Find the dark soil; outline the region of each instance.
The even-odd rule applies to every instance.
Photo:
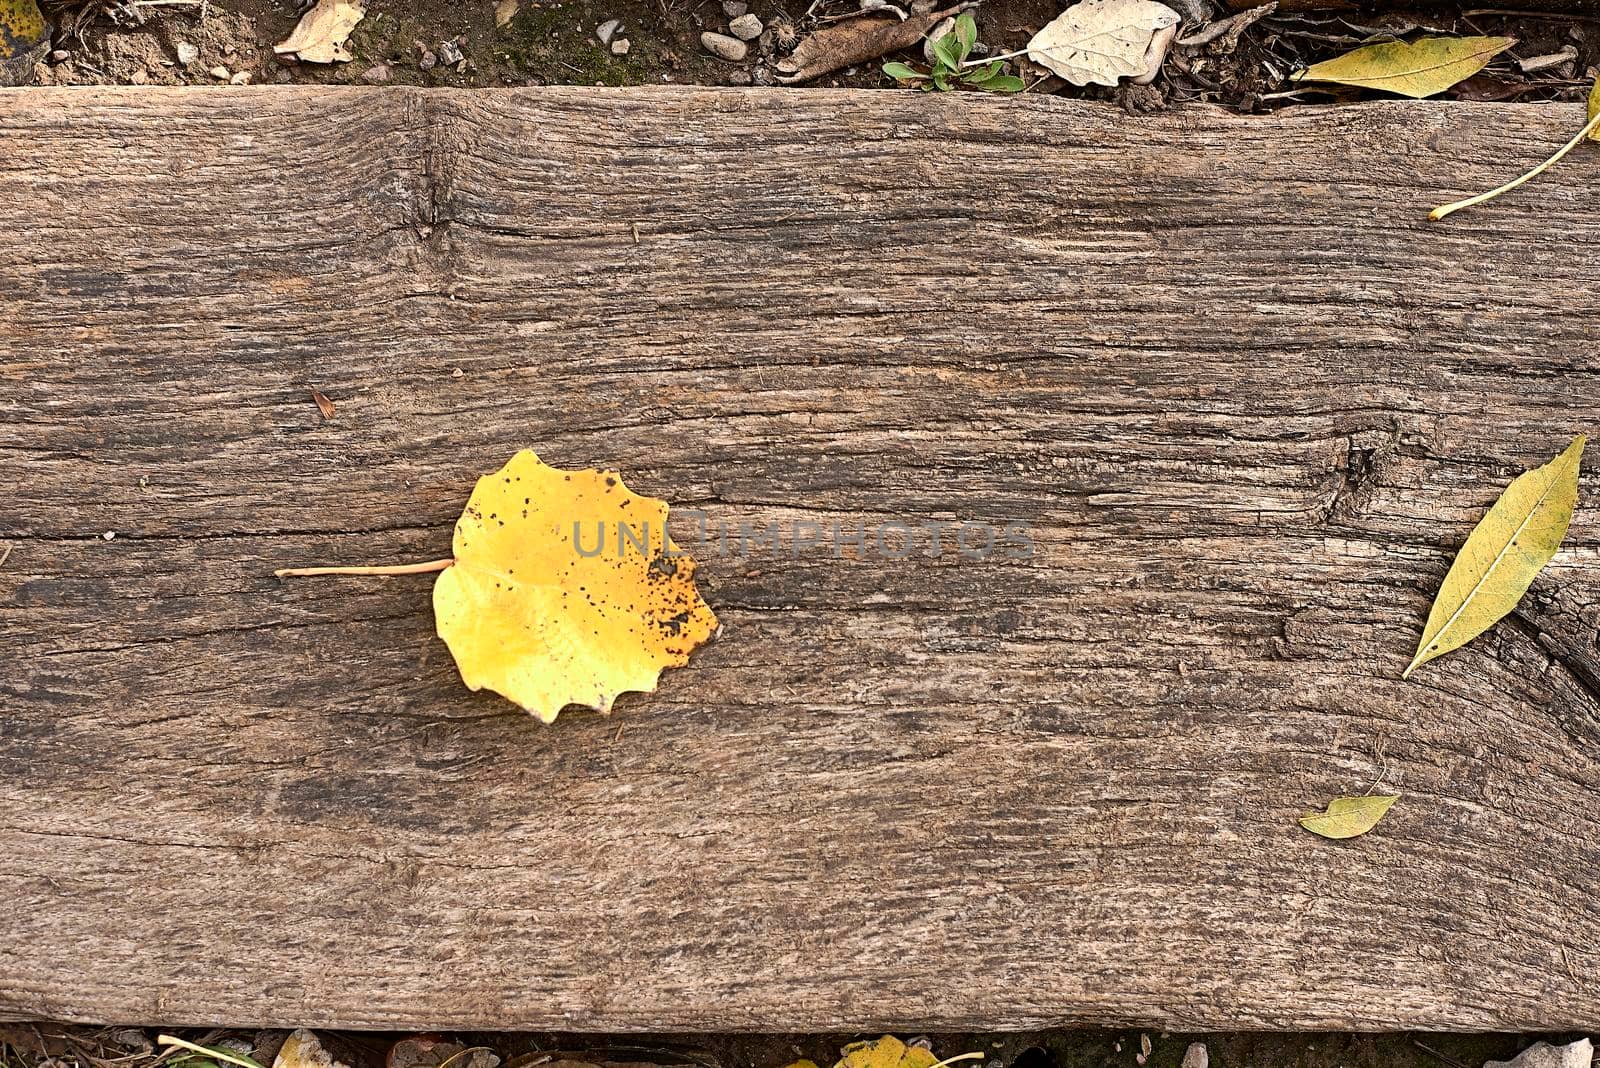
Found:
[[[702,84],[707,85],[768,85],[783,36],[774,27],[803,34],[823,21],[855,12],[860,0],[751,0],[750,8],[770,28],[740,64],[708,55],[699,40],[702,30],[726,32],[728,20],[720,0],[521,0],[514,17],[497,26],[496,0],[369,0],[368,13],[350,40],[353,61],[327,65],[285,62],[270,47],[288,36],[299,16],[290,0],[167,0],[171,6],[129,6],[126,0],[46,0],[57,29],[56,47],[37,72],[44,84],[136,84],[307,83],[465,86]],[[1211,101],[1246,110],[1359,98],[1360,91],[1295,87],[1286,79],[1295,69],[1375,39],[1428,33],[1501,34],[1517,37],[1519,44],[1446,96],[1472,100],[1583,100],[1600,60],[1600,17],[1512,14],[1367,14],[1351,9],[1274,14],[1254,24],[1237,40],[1174,48],[1153,86],[1077,89],[1020,60],[1030,92],[1055,92],[1117,101],[1131,110],[1153,110],[1181,102]],[[1015,50],[1063,8],[1065,0],[989,0],[975,11],[982,43],[994,52]],[[1185,12],[1185,36],[1228,14],[1219,0],[1171,0]],[[813,82],[823,86],[892,87],[876,63]],[[630,50],[617,56],[596,37],[597,26],[617,18]],[[1571,58],[1533,73],[1522,73],[1518,61],[1569,50]],[[199,47],[198,58],[185,66],[178,59],[180,43]],[[895,57],[920,62],[914,49]],[[1345,0],[1314,0],[1332,6]]]
[[[941,1057],[983,1050],[985,1068],[1142,1068],[1178,1068],[1191,1041],[1206,1044],[1211,1068],[1481,1068],[1486,1059],[1508,1059],[1537,1040],[1533,1036],[1425,1034],[1248,1034],[1175,1035],[1155,1032],[1084,1030],[993,1034],[932,1035],[931,1048]],[[811,1035],[619,1036],[495,1033],[449,1036],[454,1042],[495,1051],[505,1068],[530,1068],[564,1058],[612,1068],[658,1065],[668,1068],[782,1068],[804,1058],[826,1067],[837,1060],[841,1045],[876,1035]],[[0,1026],[0,1068],[212,1068],[210,1062],[184,1061],[169,1051],[161,1061],[154,1030],[18,1024]],[[354,1068],[392,1068],[409,1057],[390,1055],[404,1034],[318,1032],[330,1054]],[[252,1054],[268,1068],[286,1032],[183,1030],[178,1035],[204,1045],[227,1044]],[[1548,1036],[1558,1043],[1580,1036]],[[1150,1051],[1141,1062],[1144,1038]]]

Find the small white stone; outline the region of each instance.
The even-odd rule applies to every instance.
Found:
[[[621,26],[621,19],[610,19],[598,26],[595,31],[597,39],[603,44],[609,44]]]
[[[116,535],[115,531],[105,531],[102,536],[104,540],[109,541],[113,540]]]
[[[625,38],[619,38],[611,42],[610,50],[612,53],[619,56],[628,54],[631,48],[631,43],[629,39]]]
[[[742,0],[723,0],[722,4],[722,8],[726,16],[730,19],[736,18],[745,14],[748,10],[748,4]]]
[[[1204,1043],[1196,1042],[1188,1046],[1182,1060],[1180,1068],[1209,1068],[1209,1057],[1207,1048]]]
[[[752,13],[747,13],[732,20],[728,26],[733,36],[745,41],[750,41],[760,36],[764,29],[763,25],[759,17]]]
[[[736,38],[713,32],[703,32],[701,36],[701,43],[707,51],[723,59],[733,62],[744,61],[748,52],[748,46],[742,41]]]
[[[228,80],[231,76],[231,71],[225,66],[220,65],[209,69],[208,73],[213,77],[222,80]]]
[[[246,71],[242,71],[233,74],[229,80],[231,85],[245,85],[250,83],[252,76],[250,72]]]
[[[187,67],[199,58],[199,50],[197,46],[189,42],[178,42],[175,49],[178,62]]]

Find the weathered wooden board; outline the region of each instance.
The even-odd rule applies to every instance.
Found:
[[[0,579],[0,1013],[90,1020],[635,1029],[1009,1027],[1089,1021],[1199,1028],[1600,1028],[1597,493],[1587,484],[1566,547],[1515,616],[1466,650],[1399,680],[1451,552],[1508,478],[1595,426],[1600,390],[1600,161],[1586,151],[1494,207],[1430,227],[1426,207],[1493,184],[1570,136],[1582,108],[1399,104],[1242,118],[1207,110],[1135,119],[1096,105],[889,93],[551,90],[478,94],[309,89],[266,92],[39,91],[0,96],[0,538],[13,547]],[[726,632],[656,693],[546,727],[461,684],[431,627],[428,578],[275,582],[275,566],[438,557],[475,477],[526,445],[560,466],[603,465],[717,524],[1021,523],[1035,553],[982,560],[787,548],[705,559],[701,575]],[[1339,845],[1303,833],[1296,816],[1379,783],[1406,796],[1376,834]],[[313,385],[339,405],[327,423],[309,399]]]

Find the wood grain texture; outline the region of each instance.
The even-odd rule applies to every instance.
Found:
[[[1600,1028],[1600,845],[1596,491],[1585,481],[1567,544],[1515,615],[1463,651],[1399,680],[1453,551],[1509,478],[1595,427],[1600,378],[1596,157],[1586,151],[1491,208],[1429,226],[1426,207],[1492,185],[1570,137],[1582,107],[1393,104],[1243,118],[1208,109],[1135,119],[1093,104],[891,93],[542,90],[474,93],[322,89],[29,91],[0,97],[0,495],[0,850],[0,1014],[91,1020],[380,1027],[683,1029],[995,1028],[1090,1022],[1205,1028]],[[558,465],[620,467],[632,486],[727,524],[1024,523],[1031,559],[771,552],[702,560],[702,585],[727,629],[655,694],[543,727],[494,696],[465,692],[432,628],[428,578],[276,582],[274,567],[439,557],[474,479],[526,445]],[[1372,836],[1335,844],[1304,833],[1295,818],[1380,782],[1405,798]],[[325,422],[308,389],[337,403]]]

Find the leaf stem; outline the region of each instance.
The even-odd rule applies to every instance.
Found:
[[[960,69],[966,69],[985,65],[992,62],[1015,58],[1027,55],[1030,49],[1024,48],[1016,51],[966,60],[960,64]]]
[[[1597,113],[1572,139],[1542,163],[1515,179],[1487,192],[1457,202],[1433,208],[1428,215],[1429,221],[1438,221],[1459,210],[1480,204],[1511,190],[1535,177],[1560,160],[1597,129],[1600,125],[1600,113]]]
[[[205,1047],[182,1039],[164,1034],[157,1037],[157,1045],[179,1048],[212,1057],[219,1060],[236,1065],[240,1068],[263,1068],[260,1064],[252,1058],[233,1054],[225,1049]]]
[[[276,577],[338,575],[371,576],[384,576],[416,574],[443,571],[456,563],[452,557],[437,560],[403,565],[352,566],[323,566],[280,569],[273,572]]]

